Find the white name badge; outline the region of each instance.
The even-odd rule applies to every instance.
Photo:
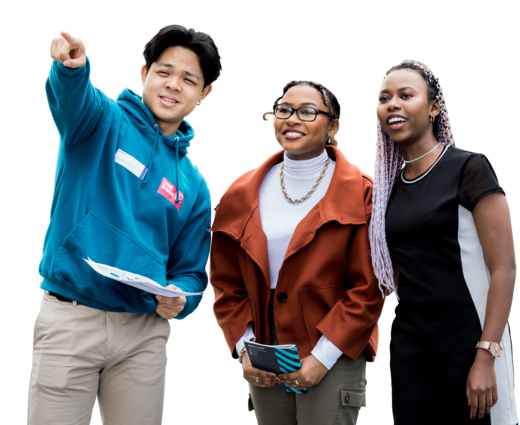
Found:
[[[132,173],[142,180],[145,176],[148,169],[139,161],[135,158],[120,149],[117,150],[115,157],[115,162],[121,165],[127,169]]]

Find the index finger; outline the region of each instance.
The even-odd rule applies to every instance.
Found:
[[[59,34],[72,46],[72,45],[76,45],[80,42],[79,41],[76,37],[74,37],[69,33],[65,31],[63,31]]]
[[[255,366],[250,365],[247,369],[244,370],[247,374],[257,376],[261,378],[272,378],[276,377],[276,374],[271,372],[266,371],[253,367]]]
[[[168,296],[163,295],[161,296],[157,296],[157,297],[159,300],[164,299],[171,299],[182,298],[182,296],[180,295],[172,294]],[[181,291],[181,289],[176,286],[172,284],[168,284],[166,287],[174,290]]]
[[[284,381],[288,380],[292,380],[296,379],[300,377],[300,370],[297,370],[299,371],[289,373],[281,374],[278,375],[279,378]]]
[[[159,300],[166,299],[178,298],[181,297],[180,295],[172,294],[168,296],[163,295],[161,296],[157,295],[157,299]],[[175,290],[179,290],[181,289],[172,284],[168,284],[165,288],[169,288]]]

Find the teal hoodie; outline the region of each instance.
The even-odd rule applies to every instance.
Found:
[[[210,195],[205,180],[187,156],[187,149],[194,134],[192,127],[184,120],[174,137],[163,135],[152,114],[138,96],[126,88],[115,102],[93,86],[89,80],[90,64],[88,59],[86,65],[74,70],[54,61],[46,85],[49,106],[60,135],[60,142],[50,223],[45,239],[40,271],[43,279],[40,287],[97,309],[116,312],[155,313],[156,303],[151,294],[97,274],[83,259],[88,259],[146,276],[164,286],[172,284],[185,291],[200,292],[207,287],[206,265],[210,243]],[[201,296],[187,297],[187,303],[177,319],[184,318],[196,308]]]

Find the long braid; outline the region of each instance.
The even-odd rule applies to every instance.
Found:
[[[392,263],[386,240],[385,220],[387,205],[396,179],[402,168],[404,160],[400,147],[386,132],[378,118],[377,129],[377,146],[375,166],[375,173],[373,191],[373,207],[371,221],[369,227],[369,238],[374,272],[379,282],[379,287],[383,295],[387,288],[389,295],[396,290],[395,286]],[[411,69],[422,75],[428,87],[428,95],[430,100],[436,99],[440,107],[440,112],[433,126],[433,133],[438,142],[448,145],[455,145],[448,114],[443,93],[438,79],[424,63],[410,60],[405,60],[388,71],[386,75],[398,69]]]

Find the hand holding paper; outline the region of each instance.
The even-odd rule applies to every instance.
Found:
[[[253,366],[246,351],[242,356],[243,376],[246,381],[255,386],[262,388],[271,388],[280,383],[279,379],[277,378],[275,373],[266,371]]]
[[[321,362],[312,355],[310,355],[300,360],[302,367],[295,372],[280,374],[279,378],[281,382],[287,385],[287,387],[296,389],[298,391],[302,391],[303,389],[318,385],[326,374],[328,370]]]
[[[120,282],[136,288],[142,290],[149,292],[156,295],[172,298],[173,297],[182,297],[187,296],[202,295],[202,292],[195,293],[185,292],[172,285],[164,287],[149,278],[110,266],[94,262],[90,259],[84,259],[96,272],[106,277]]]
[[[295,384],[294,379],[290,381],[287,380],[287,374],[293,377],[294,373],[299,373],[302,367],[303,361],[300,363],[298,352],[295,345],[266,345],[251,341],[244,341],[250,363],[256,369],[251,372],[257,373],[259,377],[258,382],[255,375],[255,385],[262,387],[272,387],[269,385],[269,376],[264,374],[269,372],[274,375],[274,379],[271,383],[273,389],[283,390],[289,392],[300,394],[304,393],[308,391],[306,387],[301,385]],[[244,375],[245,379],[251,381],[246,373],[246,366],[244,366]]]
[[[158,295],[156,298],[158,303],[157,305],[156,312],[162,317],[168,320],[178,316],[179,313],[183,310],[186,303],[186,297],[184,296],[166,297]],[[168,285],[166,288],[179,291],[179,288],[173,285]]]

